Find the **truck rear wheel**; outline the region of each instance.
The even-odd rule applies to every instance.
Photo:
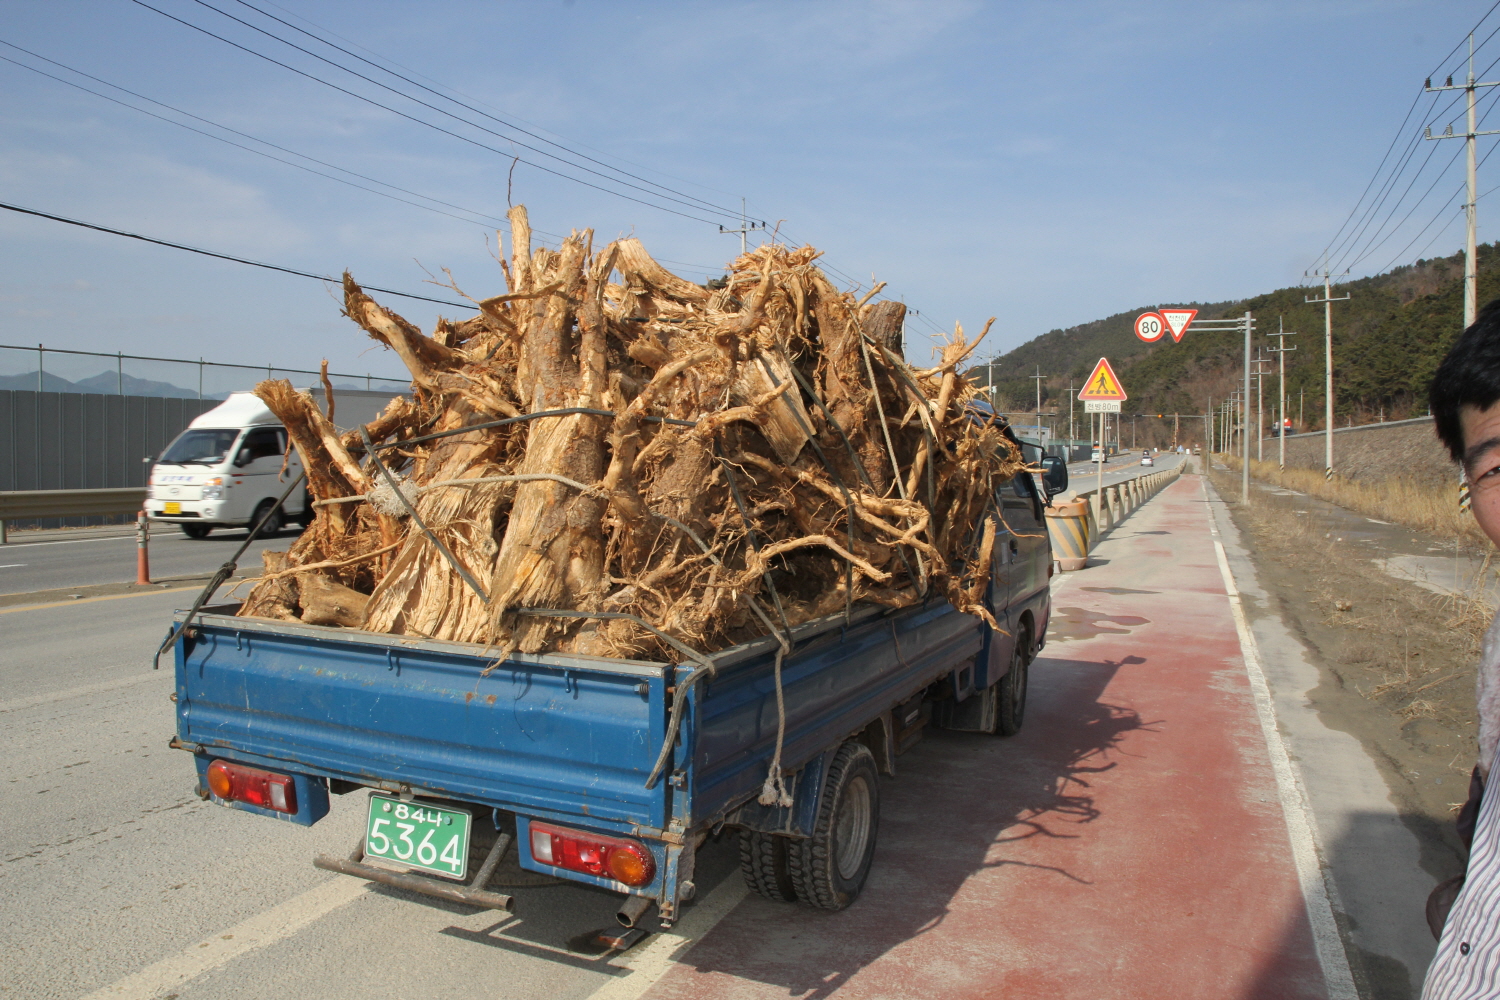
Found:
[[[748,888],[762,897],[779,902],[795,902],[797,898],[788,863],[788,854],[792,844],[789,838],[744,829],[740,835],[740,863],[742,874]]]
[[[816,822],[812,837],[788,844],[789,873],[798,898],[807,905],[826,910],[841,910],[850,905],[859,894],[868,876],[876,845],[879,805],[878,775],[873,754],[864,744],[850,741],[841,747],[830,767],[819,800]]]

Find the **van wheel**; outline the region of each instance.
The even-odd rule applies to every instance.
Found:
[[[185,536],[191,539],[202,539],[207,537],[212,529],[211,525],[199,524],[182,523],[179,527]]]
[[[798,899],[814,908],[837,911],[848,907],[860,893],[868,875],[876,846],[879,805],[878,775],[873,755],[866,745],[850,741],[841,747],[829,769],[819,801],[816,824],[811,838],[792,842],[788,846],[789,871]]]
[[[268,538],[277,536],[282,529],[282,512],[273,500],[264,500],[256,509],[247,527],[255,538]],[[263,518],[267,518],[264,525],[258,532],[255,527],[260,524]]]
[[[1006,675],[997,682],[996,734],[1005,737],[1015,735],[1022,728],[1027,698],[1030,636],[1026,630],[1020,630],[1013,650],[1010,668]]]
[[[742,874],[748,888],[762,897],[779,902],[795,902],[797,897],[788,866],[789,838],[744,829],[740,835],[740,863]]]

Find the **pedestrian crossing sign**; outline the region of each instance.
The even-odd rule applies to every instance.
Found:
[[[1107,359],[1101,357],[1077,398],[1082,401],[1102,401],[1107,400],[1122,401],[1128,398],[1119,380]]]

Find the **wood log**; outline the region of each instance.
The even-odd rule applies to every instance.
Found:
[[[365,608],[369,597],[317,573],[309,573],[301,577],[299,598],[302,610],[300,618],[305,624],[357,627],[363,624]]]

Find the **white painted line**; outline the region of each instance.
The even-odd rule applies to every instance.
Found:
[[[1334,912],[1338,892],[1319,857],[1316,822],[1299,775],[1286,748],[1276,721],[1275,709],[1256,645],[1221,541],[1216,537],[1213,544],[1234,620],[1263,735],[1276,781],[1305,907],[1330,1000],[1359,1000]]]
[[[82,1000],[149,1000],[252,951],[268,946],[291,935],[366,892],[371,884],[349,877],[338,877],[193,945],[176,955],[170,956],[87,996]]]
[[[0,564],[0,569],[17,568],[21,568],[26,566],[29,564]]]
[[[646,943],[610,961],[610,965],[631,970],[628,974],[611,979],[589,996],[586,1000],[636,1000],[667,973],[694,943],[702,938],[748,894],[748,890],[738,874],[732,873],[699,903],[686,909],[683,918],[672,931],[659,933]]]
[[[165,677],[170,681],[174,676],[172,670],[168,670],[130,676],[123,678],[70,688],[46,694],[4,701],[0,701],[0,714],[118,689]]]

